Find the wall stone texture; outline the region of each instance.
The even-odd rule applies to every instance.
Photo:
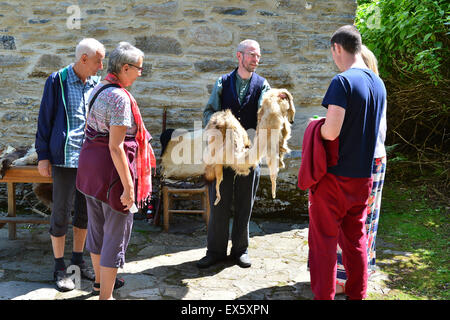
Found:
[[[133,84],[131,91],[138,102],[147,127],[154,138],[153,145],[158,154],[163,108],[167,107],[167,128],[194,129],[194,121],[201,121],[202,112],[217,77],[234,69],[237,63],[235,50],[240,41],[249,38],[257,40],[261,44],[262,58],[257,72],[267,78],[272,87],[286,88],[293,94],[297,112],[292,137],[289,144],[293,152],[288,157],[286,174],[297,174],[303,132],[308,118],[315,114],[324,115],[326,110],[319,105],[332,76],[337,72],[330,54],[329,39],[334,30],[345,24],[353,24],[356,7],[356,0],[243,0],[239,1],[203,0],[146,0],[71,0],[63,1],[41,0],[0,0],[0,150],[7,145],[19,146],[30,145],[34,142],[39,107],[45,80],[53,72],[73,62],[75,46],[83,37],[94,37],[105,45],[107,52],[104,70],[98,74],[105,76],[109,52],[121,41],[128,41],[145,52],[143,76]]]

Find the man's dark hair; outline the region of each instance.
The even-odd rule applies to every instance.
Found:
[[[361,52],[361,48],[362,44],[361,36],[359,32],[354,25],[345,25],[336,30],[333,34],[331,38],[331,45],[334,45],[334,43],[340,44],[348,53],[355,54]]]

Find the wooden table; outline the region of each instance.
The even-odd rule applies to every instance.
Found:
[[[4,226],[7,222],[9,229],[9,240],[16,240],[16,224],[19,223],[42,224],[48,224],[50,220],[46,218],[26,217],[16,217],[16,206],[15,183],[52,183],[52,177],[44,177],[40,175],[37,169],[37,166],[18,166],[16,167],[12,167],[6,171],[5,176],[0,181],[0,182],[7,183],[8,203],[8,213],[7,217],[0,217],[0,228]]]

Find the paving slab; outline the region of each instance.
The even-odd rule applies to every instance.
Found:
[[[201,217],[177,217],[171,223],[169,233],[163,232],[162,227],[147,224],[145,220],[135,220],[131,240],[127,253],[125,267],[119,270],[119,276],[125,279],[126,285],[114,292],[114,298],[122,300],[260,300],[309,300],[313,298],[307,266],[308,246],[308,225],[294,222],[251,221],[249,253],[252,260],[252,267],[243,269],[227,260],[207,269],[197,269],[196,262],[206,254],[206,226]],[[58,292],[53,283],[53,259],[48,231],[48,226],[40,225],[17,226],[17,240],[8,240],[8,228],[0,228],[0,300],[57,300],[68,299],[95,300],[99,297],[91,295],[92,283],[83,279],[79,288],[69,292]],[[388,277],[379,271],[369,279],[369,292],[385,293],[389,291],[385,284]],[[70,259],[72,243],[72,231],[70,227],[67,238],[65,258],[67,264]],[[85,251],[84,260],[91,266],[89,254]],[[341,295],[335,299],[344,299]]]

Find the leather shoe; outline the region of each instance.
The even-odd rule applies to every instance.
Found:
[[[251,266],[251,261],[248,254],[246,253],[245,253],[241,255],[240,256],[235,258],[235,262],[242,268],[247,268]]]
[[[75,289],[75,284],[69,274],[66,273],[66,270],[58,270],[54,272],[54,279],[56,286],[57,287],[59,291],[66,292]]]
[[[210,255],[207,255],[201,259],[197,262],[197,267],[200,268],[207,268],[224,260],[224,259],[217,258]]]

